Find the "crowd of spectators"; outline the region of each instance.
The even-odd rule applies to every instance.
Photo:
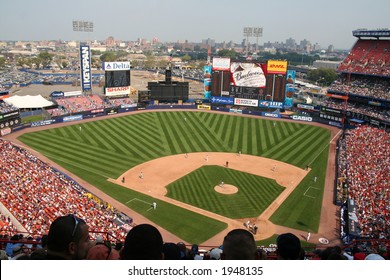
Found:
[[[60,107],[52,109],[47,109],[48,114],[53,117],[74,113],[87,111],[91,110],[108,108],[113,107],[121,107],[123,108],[136,106],[136,103],[132,99],[127,97],[125,98],[108,99],[108,98],[103,99],[97,95],[91,95],[87,96],[68,97],[62,98],[56,98],[55,101]]]
[[[378,107],[370,106],[348,101],[347,104],[347,111],[356,113],[372,117],[383,120],[389,120],[390,118],[390,110]],[[320,104],[324,106],[336,109],[343,110],[345,109],[345,101],[337,99],[331,98],[327,98],[322,100]]]
[[[362,126],[355,129],[346,131],[345,137],[340,142],[338,166],[338,172],[339,176],[346,178],[346,183],[348,187],[348,195],[350,199],[354,200],[357,210],[356,214],[362,237],[377,239],[390,239],[390,175],[390,134],[380,129],[367,126]]]
[[[123,108],[131,106],[134,106],[136,104],[131,98],[125,97],[127,98],[120,98],[110,99],[106,99],[106,102],[110,103],[113,106],[117,107],[119,106]]]
[[[60,116],[64,115],[68,113],[65,109],[61,108],[54,108],[52,109],[46,109],[46,111],[47,111],[49,115],[53,117]]]
[[[0,114],[2,114],[12,112],[16,110],[20,110],[18,108],[14,106],[1,101],[0,102]]]
[[[123,239],[128,229],[119,222],[125,217],[110,205],[94,197],[74,181],[55,170],[24,149],[18,147],[7,141],[0,140],[0,195],[2,203],[31,236],[34,238],[48,232],[50,224],[56,217],[69,213],[75,213],[87,221],[93,232],[105,232],[109,234],[112,239]],[[129,217],[125,222],[129,222]]]
[[[348,55],[341,64],[338,69],[341,72],[359,73],[373,75],[390,76],[390,40],[358,40],[353,48]]]
[[[55,101],[58,105],[62,107],[69,113],[74,113],[92,110],[98,109],[102,109],[112,107],[112,105],[103,101],[98,95],[92,95],[87,95],[72,97],[59,98],[55,99]]]
[[[17,232],[17,228],[16,227],[13,223],[9,216],[3,215],[1,212],[0,215],[0,230],[1,234],[7,234]]]
[[[348,79],[345,75],[341,75],[336,81],[335,80],[329,88],[328,91],[332,92],[333,91],[345,93],[374,98],[388,100],[390,99],[390,78],[369,77],[367,76],[364,77],[352,75],[349,82]]]

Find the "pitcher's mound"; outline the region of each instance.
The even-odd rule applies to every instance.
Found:
[[[238,188],[233,185],[227,184],[222,185],[218,185],[214,187],[214,190],[219,193],[224,194],[234,194],[238,192]]]

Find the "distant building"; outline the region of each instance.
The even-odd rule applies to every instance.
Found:
[[[335,51],[334,45],[329,45],[327,51],[329,53],[331,53]]]
[[[337,70],[341,62],[339,61],[330,61],[322,60],[318,60],[313,62],[313,66],[316,68],[321,68]]]

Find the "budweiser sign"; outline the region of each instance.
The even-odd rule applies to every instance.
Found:
[[[266,79],[263,71],[260,64],[254,63],[243,63],[233,62],[230,69],[231,71],[233,81],[235,86],[250,87],[265,87]]]

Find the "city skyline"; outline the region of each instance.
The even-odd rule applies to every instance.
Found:
[[[330,0],[326,2],[303,0],[294,2],[281,0],[277,2],[268,3],[252,0],[237,1],[227,0],[223,2],[201,0],[197,1],[153,0],[138,2],[119,0],[113,0],[108,3],[100,0],[69,0],[65,2],[57,0],[37,0],[33,1],[21,0],[3,0],[0,4],[1,11],[5,11],[0,19],[0,23],[3,27],[0,36],[0,40],[7,41],[78,40],[104,40],[110,36],[123,41],[134,41],[141,37],[150,40],[156,37],[163,42],[173,42],[180,41],[199,42],[210,37],[217,42],[230,42],[241,43],[244,38],[243,27],[263,27],[263,36],[259,38],[259,46],[267,42],[284,42],[289,38],[294,38],[297,43],[306,39],[313,44],[318,43],[323,49],[333,44],[336,49],[350,49],[356,40],[352,35],[352,31],[361,28],[374,29],[390,27],[390,21],[387,13],[390,9],[390,2],[385,0],[372,0],[368,6],[366,0],[342,1]],[[75,19],[94,22],[94,32],[73,32],[72,23]],[[250,38],[250,43],[256,43],[256,38]]]

